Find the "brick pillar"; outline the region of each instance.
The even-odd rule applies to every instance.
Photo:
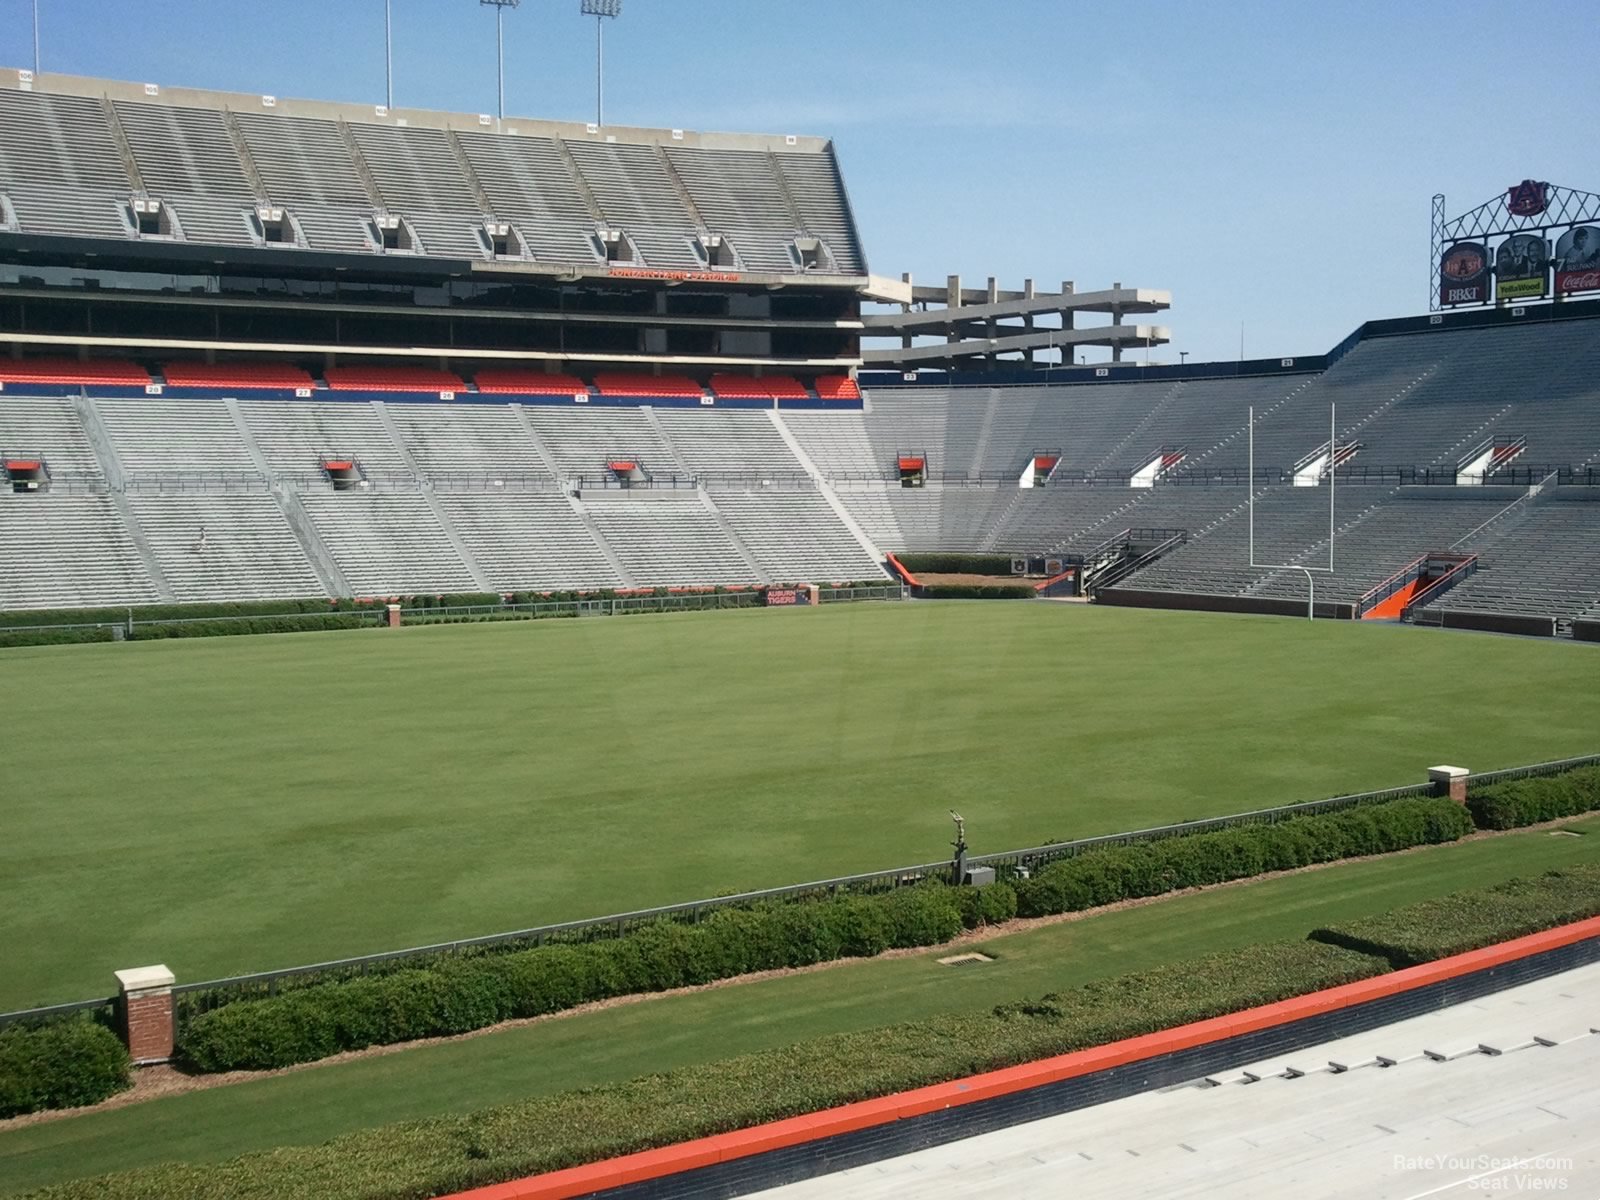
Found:
[[[1429,768],[1428,776],[1435,795],[1446,796],[1463,806],[1467,800],[1467,785],[1469,772],[1464,768],[1454,766],[1442,765]]]
[[[402,623],[401,618],[401,606],[398,604],[389,604],[386,606],[387,618],[387,627],[394,629],[400,628]]]
[[[176,978],[165,965],[115,971],[120,987],[122,1030],[130,1056],[135,1064],[165,1062],[172,1057],[175,1037],[171,987]]]

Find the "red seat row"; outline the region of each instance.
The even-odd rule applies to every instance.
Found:
[[[0,382],[144,387],[152,382],[149,373],[133,361],[106,359],[33,358],[16,360],[0,358]],[[314,387],[313,377],[301,367],[279,362],[242,362],[211,364],[173,361],[161,369],[168,384],[175,387],[212,387],[296,389]],[[454,372],[429,367],[362,365],[326,368],[322,375],[333,390],[428,392],[465,392],[468,384]],[[572,396],[588,389],[576,375],[513,367],[486,367],[475,373],[478,390],[485,393]],[[603,396],[698,398],[704,394],[699,383],[686,377],[635,372],[598,372],[594,384]],[[805,386],[789,375],[750,376],[722,372],[711,376],[711,392],[724,399],[803,400],[810,396]],[[816,379],[816,393],[824,400],[859,400],[859,388],[849,375],[830,375]]]
[[[562,373],[549,373],[532,369],[491,367],[478,370],[475,374],[475,381],[480,392],[494,394],[573,395],[587,392],[586,384],[576,376]]]
[[[35,358],[15,360],[0,359],[0,381],[12,383],[61,384],[97,384],[111,386],[145,386],[151,383],[149,373],[132,361],[105,359],[80,360],[64,358]]]
[[[854,379],[846,375],[820,376],[816,381],[815,385],[818,396],[825,400],[856,400],[861,398],[859,387]]]
[[[808,399],[810,394],[798,380],[786,375],[766,376],[761,378],[732,374],[713,374],[710,381],[711,390],[717,397],[731,399]]]
[[[209,364],[194,362],[173,362],[162,367],[162,373],[168,384],[175,387],[217,387],[299,389],[312,387],[315,381],[308,372],[291,364],[272,362],[246,362]]]
[[[417,392],[463,392],[468,389],[461,377],[447,370],[417,366],[350,366],[325,368],[323,375],[332,390],[351,390]]]
[[[701,397],[703,393],[700,385],[693,380],[679,376],[658,376],[641,372],[601,372],[596,374],[594,381],[597,389],[603,395],[646,397]]]

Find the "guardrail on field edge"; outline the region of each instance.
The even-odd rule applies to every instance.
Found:
[[[355,977],[415,959],[469,951],[618,936],[638,926],[669,918],[696,924],[705,916],[720,909],[809,895],[883,891],[933,878],[948,879],[952,864],[946,860],[740,893],[409,948],[174,986],[178,1020],[242,999],[269,996],[310,976]],[[1427,782],[1286,805],[984,855],[968,855],[967,866],[990,866],[1013,875],[1025,875],[1051,862],[1096,849],[1258,824],[1434,793],[1434,784]],[[1600,753],[1472,774],[1468,783],[1483,785],[1518,778],[1554,774],[1579,767],[1600,765]],[[115,1007],[117,996],[0,1013],[0,1028],[21,1021],[44,1021],[85,1011]]]

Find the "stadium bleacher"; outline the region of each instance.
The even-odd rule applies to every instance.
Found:
[[[416,114],[390,119],[352,106],[330,120],[323,105],[302,116],[290,104],[264,112],[258,98],[217,93],[209,106],[192,94],[176,105],[152,88],[135,100],[124,84],[70,94],[0,88],[0,184],[23,232],[130,239],[154,233],[181,241],[243,248],[269,243],[315,251],[390,252],[459,259],[524,258],[589,265],[611,259],[654,268],[826,273],[864,277],[866,268],[830,144],[789,138],[779,152],[765,139],[725,135],[684,146],[681,131],[636,131],[599,140],[580,124],[530,135],[482,130],[476,117]],[[142,231],[129,202],[140,197],[159,202],[159,228]],[[271,237],[256,214],[263,204],[287,209],[287,229]],[[483,227],[487,218],[510,223],[517,233],[497,247]],[[372,218],[393,215],[404,236],[386,245]],[[717,237],[736,249],[733,261],[708,261],[706,248]],[[807,263],[794,248],[796,237],[816,239],[821,251]],[[615,229],[627,254],[611,254],[595,233]]]
[[[840,412],[671,406],[707,394],[688,376],[597,371],[600,406],[516,402],[587,394],[582,378],[525,367],[478,371],[478,404],[418,399],[469,387],[458,373],[432,367],[326,367],[332,390],[390,393],[389,401],[249,400],[249,386],[304,387],[311,375],[292,365],[169,363],[161,372],[170,386],[239,388],[237,401],[93,394],[150,378],[138,363],[110,360],[14,359],[1,365],[0,452],[46,464],[48,487],[8,502],[9,534],[20,548],[65,528],[106,555],[30,554],[30,578],[5,589],[4,605],[120,603],[130,597],[234,597],[335,592],[321,556],[361,595],[443,589],[689,585],[878,576],[880,549],[1082,555],[1131,529],[1183,529],[1188,541],[1115,585],[1137,593],[1293,601],[1304,594],[1299,572],[1249,568],[1250,497],[1254,496],[1257,561],[1318,566],[1326,561],[1327,490],[1292,486],[1295,461],[1325,442],[1326,402],[1337,396],[1340,440],[1360,442],[1336,492],[1336,572],[1317,583],[1322,599],[1348,604],[1421,555],[1475,553],[1477,573],[1434,602],[1444,612],[1548,616],[1558,627],[1600,604],[1600,505],[1585,469],[1600,460],[1594,375],[1570,365],[1594,359],[1594,322],[1571,320],[1556,327],[1464,330],[1370,339],[1320,373],[1140,384],[867,389],[865,409]],[[1482,444],[1486,430],[1516,430],[1529,446],[1512,464],[1518,479],[1451,487],[1464,448]],[[1151,487],[1128,486],[1151,449],[1177,444],[1189,453]],[[712,394],[739,399],[773,390],[771,379],[719,373]],[[901,488],[894,459],[904,450],[927,456],[928,486]],[[1049,445],[1062,462],[1040,486],[1018,486],[1034,455]],[[1244,486],[1244,408],[1258,415],[1255,484]],[[329,464],[348,462],[359,496],[337,496]],[[86,396],[26,396],[29,384],[81,387]],[[191,545],[202,527],[211,546],[197,557]],[[1526,355],[1539,363],[1529,372],[1504,363]]]
[[[0,591],[0,607],[208,597],[770,582],[881,576],[880,551],[923,550],[1081,556],[1136,529],[1183,531],[1184,542],[1115,584],[1127,594],[1285,603],[1301,595],[1297,570],[1250,567],[1252,499],[1257,560],[1310,566],[1325,561],[1329,406],[1337,406],[1336,570],[1318,591],[1345,605],[1426,553],[1476,554],[1476,573],[1431,603],[1443,612],[1547,615],[1557,626],[1600,604],[1592,545],[1600,542],[1600,320],[1580,302],[1528,318],[1369,326],[1327,358],[1239,374],[1219,364],[1053,381],[1035,374],[858,385],[856,338],[806,330],[858,315],[865,262],[831,144],[819,139],[591,128],[223,95],[60,78],[40,87],[0,87],[0,195],[15,220],[2,236],[93,239],[94,252],[151,238],[150,256],[187,242],[218,247],[212,263],[267,246],[341,254],[340,265],[258,285],[264,307],[243,317],[242,337],[286,326],[279,353],[176,339],[143,353],[125,339],[66,348],[19,336],[0,357],[0,452],[7,456],[6,544],[31,557]],[[392,321],[460,299],[445,320],[471,336],[425,350]],[[354,309],[374,336],[286,332],[317,306],[296,294]],[[389,253],[448,260],[425,271],[401,258],[374,276],[348,275],[350,256]],[[695,292],[749,273],[746,292]],[[225,272],[187,285],[203,297],[228,282]],[[38,549],[55,535],[105,550]],[[82,299],[127,280],[81,280]],[[792,290],[805,271],[824,277],[809,293]],[[922,460],[916,479],[901,480],[903,458]],[[753,349],[784,340],[790,357]]]

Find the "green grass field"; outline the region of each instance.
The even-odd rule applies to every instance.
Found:
[[[1302,936],[1318,925],[1368,916],[1429,898],[1600,857],[1600,813],[1568,822],[1587,836],[1563,837],[1528,831],[1163,899],[1151,904],[1002,936],[983,944],[995,963],[956,971],[936,965],[941,949],[895,958],[848,962],[826,970],[653,999],[447,1042],[0,1132],[0,1195],[81,1177],[166,1161],[208,1162],[274,1146],[319,1143],[339,1134],[394,1121],[449,1114],[787,1045],[804,1039],[1008,1002],[1205,954]]]
[[[7,946],[0,1009],[110,993],[115,968],[164,961],[185,981],[308,962],[751,888],[937,859],[948,853],[948,807],[960,808],[979,852],[1415,781],[1435,762],[1483,769],[1597,750],[1600,657],[1588,646],[1368,626],[1048,605],[949,602],[505,624],[10,650],[2,658],[12,690],[1,736],[5,797],[0,882]]]

